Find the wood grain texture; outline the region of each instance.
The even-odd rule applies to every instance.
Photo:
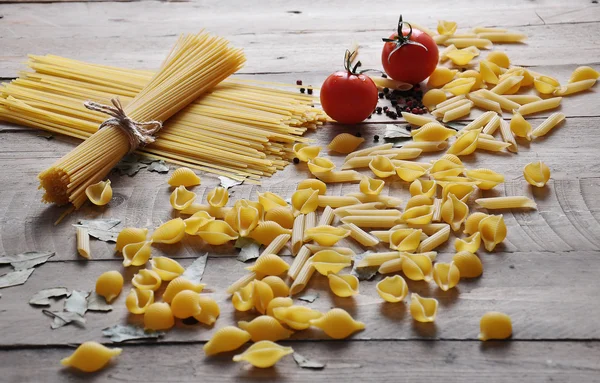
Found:
[[[180,345],[124,346],[124,352],[104,370],[91,374],[85,374],[62,368],[59,363],[60,359],[69,355],[72,349],[12,350],[0,351],[0,373],[6,381],[15,382],[42,381],[50,383],[57,382],[110,382],[133,381],[156,382],[174,381],[181,382],[216,382],[264,381],[308,382],[321,381],[365,381],[388,382],[399,378],[408,381],[442,380],[448,382],[482,381],[495,383],[506,382],[555,382],[592,383],[600,381],[600,372],[597,361],[600,357],[600,342],[489,342],[483,345],[478,342],[457,342],[453,341],[431,342],[418,341],[414,342],[284,342],[303,356],[328,364],[325,369],[318,371],[298,368],[291,356],[286,356],[274,368],[266,369],[250,368],[246,365],[231,362],[232,352],[208,358],[203,355],[200,345]],[[15,369],[25,361],[35,361],[35,368]]]

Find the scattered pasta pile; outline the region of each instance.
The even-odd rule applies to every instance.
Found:
[[[321,110],[312,107],[314,97],[283,89],[296,86],[291,85],[236,79],[230,77],[199,98],[165,123],[154,143],[139,148],[137,152],[149,157],[224,176],[253,183],[284,168],[292,160],[291,146],[297,142],[307,142],[301,136],[308,130],[321,126],[327,118]],[[86,140],[96,131],[106,115],[86,109],[82,104],[86,99],[109,104],[110,97],[118,96],[124,105],[128,105],[153,76],[153,72],[133,70],[90,64],[47,54],[47,56],[31,56],[28,65],[34,72],[22,72],[20,78],[0,87],[0,119]]]

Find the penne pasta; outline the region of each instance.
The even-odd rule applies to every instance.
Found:
[[[310,261],[304,262],[304,264],[290,288],[290,295],[295,295],[304,290],[310,279],[314,273],[315,269]]]
[[[292,255],[296,255],[302,246],[304,242],[304,231],[305,215],[301,214],[295,218],[292,230],[291,241],[291,245]]]
[[[482,134],[493,135],[496,131],[500,124],[501,119],[499,115],[497,113],[485,126],[482,132]]]
[[[527,115],[544,111],[556,108],[561,104],[562,97],[553,97],[555,98],[544,99],[544,100],[532,102],[521,106],[515,109],[522,115]]]
[[[355,256],[355,252],[351,249],[347,247],[332,247],[324,246],[313,244],[307,244],[305,245],[313,254],[323,250],[332,250],[340,254],[347,256],[351,256],[351,257]]]
[[[477,34],[482,33],[490,32],[497,33],[504,33],[509,31],[507,29],[499,28],[485,27],[481,26],[477,26],[473,28],[473,32]]]
[[[76,226],[76,230],[77,250],[80,256],[87,259],[91,259],[91,258],[89,231],[87,227]]]
[[[471,93],[468,96],[475,106],[481,109],[488,111],[492,111],[498,113],[502,113],[502,109],[499,103],[495,101],[490,100]]]
[[[457,100],[457,101],[438,108],[431,112],[431,114],[435,116],[436,118],[440,118],[443,117],[445,113],[452,110],[462,106],[465,105],[473,105],[472,101],[465,98]]]
[[[336,208],[353,205],[362,203],[359,199],[354,196],[330,196],[318,195],[318,203],[319,207],[324,207],[329,206],[333,208]]]
[[[479,149],[496,152],[501,151],[509,147],[511,143],[507,143],[502,141],[498,141],[494,139],[482,138],[478,138],[477,143],[477,149]]]
[[[341,226],[344,228],[350,230],[350,236],[355,240],[362,245],[366,247],[371,247],[375,246],[379,243],[379,239],[371,235],[363,230],[357,226],[353,224],[346,224]]]
[[[489,111],[482,114],[475,119],[463,128],[459,133],[460,134],[467,131],[478,129],[485,126],[493,117],[497,115],[497,114],[491,111]]]
[[[361,260],[356,263],[356,267],[359,268],[369,267],[380,266],[386,262],[394,259],[398,259],[401,257],[401,253],[397,251],[392,251],[388,252],[383,252],[368,254],[361,259]]]
[[[447,111],[443,116],[443,120],[442,120],[444,123],[456,120],[462,117],[469,115],[472,107],[473,106],[473,102],[469,100],[469,103],[463,105],[454,109]]]
[[[396,217],[401,215],[401,211],[396,209],[387,209],[383,210],[377,209],[349,209],[344,211],[342,217],[349,216],[392,216]]]
[[[400,224],[394,227],[393,229],[406,228],[413,228],[422,230],[426,235],[431,236],[448,226],[447,224],[443,223],[431,223],[429,224],[425,224],[421,225],[417,224]]]
[[[477,34],[480,39],[486,39],[494,43],[520,43],[528,37],[525,34],[513,32],[483,32]]]
[[[407,112],[401,112],[402,116],[406,121],[412,125],[417,126],[422,126],[428,123],[435,122],[436,122],[436,120],[422,115],[418,115]]]
[[[527,208],[536,209],[537,205],[534,201],[527,197],[523,196],[507,196],[505,197],[501,197],[481,198],[474,200],[478,205],[484,208],[491,210],[501,209],[522,208]]]
[[[381,195],[382,194],[376,195],[366,195],[362,193],[350,193],[346,196],[356,197],[361,203],[379,202],[383,203],[388,208],[394,207],[398,207],[402,202],[402,200],[396,197]]]
[[[510,76],[500,81],[499,82],[495,87],[490,90],[491,92],[502,95],[504,94],[512,88],[519,84],[520,84],[524,77],[522,76]]]
[[[518,148],[513,134],[510,127],[510,123],[507,121],[503,119],[501,119],[500,124],[500,131],[503,141],[510,144],[511,145],[507,147],[507,150],[511,152],[516,153],[518,152]]]
[[[269,254],[278,254],[281,250],[288,242],[290,240],[291,236],[290,234],[281,234],[275,238],[263,251],[261,254],[261,256]]]
[[[422,241],[417,250],[417,252],[421,253],[425,253],[429,252],[438,247],[447,241],[449,237],[451,230],[450,225],[444,223],[444,227],[439,230],[428,237],[426,240]]]
[[[538,96],[534,95],[504,95],[505,98],[515,102],[521,105],[528,104],[533,102],[540,101],[543,99]]]
[[[434,198],[433,208],[434,206],[434,212],[432,220],[434,222],[440,222],[442,219],[442,208],[441,210],[442,204],[442,199],[440,199],[436,198],[435,200]]]
[[[467,97],[464,95],[458,95],[446,100],[447,101],[442,102],[437,105],[436,104],[436,108],[442,108],[459,101],[462,100],[463,100]],[[434,122],[436,122],[435,119]]]
[[[368,203],[362,203],[354,205],[346,206],[334,209],[333,213],[337,216],[343,217],[351,214],[347,214],[347,210],[359,210],[382,209],[386,205],[382,202],[370,202]]]
[[[497,94],[485,89],[482,89],[475,92],[475,94],[487,99],[497,102],[503,110],[511,111],[520,107],[519,103],[512,101],[501,95]]]
[[[448,144],[448,141],[429,142],[425,141],[410,141],[405,144],[401,147],[408,149],[411,148],[418,149],[422,152],[434,152],[441,151],[447,148]]]
[[[493,45],[492,41],[488,39],[480,38],[450,38],[443,41],[442,45],[448,46],[453,44],[458,48],[466,48],[472,46],[481,49],[490,49]]]
[[[378,155],[382,155],[387,156],[391,155],[393,156],[388,158],[397,160],[401,160],[412,159],[416,158],[421,154],[421,150],[417,149],[394,148],[392,149],[377,151],[372,153],[373,156]]]
[[[344,170],[361,168],[365,168],[369,166],[370,162],[375,158],[375,155],[369,155],[365,156],[354,157],[349,159],[342,165],[341,169]],[[396,154],[384,154],[383,156],[391,159],[396,157]]]
[[[408,226],[401,226],[405,224],[401,224],[393,227],[388,230],[378,230],[370,231],[370,234],[374,236],[379,239],[379,241],[386,243],[390,243],[390,234],[394,231],[398,229],[409,229]],[[425,240],[428,236],[428,235],[421,231],[420,241],[421,241]]]
[[[321,215],[320,220],[319,218],[318,226],[329,225],[333,222],[333,220],[335,217],[334,209],[331,206],[327,205]]]
[[[596,83],[596,79],[588,79],[569,83],[556,89],[553,93],[553,95],[558,96],[564,96],[584,91],[590,89]]]
[[[348,224],[352,223],[359,227],[364,228],[364,227],[373,228],[390,228],[399,223],[403,220],[398,216],[348,216],[341,219],[342,223]]]
[[[339,171],[331,171],[320,173],[314,174],[322,181],[328,183],[358,182],[363,179],[363,175],[353,170],[343,170]]]
[[[296,279],[300,271],[312,254],[312,253],[306,245],[301,247],[293,261],[288,270],[288,276],[293,279]]]
[[[316,214],[315,212],[311,212],[307,214],[306,213],[304,220],[304,231],[305,231],[316,226]]]
[[[393,259],[385,262],[379,267],[378,272],[378,273],[383,274],[395,273],[396,272],[402,271],[403,258],[396,258],[398,259]]]
[[[365,156],[369,155],[373,152],[379,150],[383,150],[390,149],[394,146],[393,145],[392,143],[388,143],[380,145],[379,145],[352,152],[352,153],[348,154],[345,159],[346,161],[352,158],[361,156]]]
[[[232,284],[226,290],[228,294],[232,294],[244,287],[256,279],[257,279],[257,275],[254,271],[250,273],[245,275],[240,278]]]
[[[545,135],[552,129],[562,122],[565,118],[564,113],[553,113],[537,127],[531,132],[531,137],[540,137]]]

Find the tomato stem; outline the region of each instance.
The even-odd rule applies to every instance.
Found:
[[[383,73],[382,71],[374,69],[366,69],[359,71],[356,70],[363,65],[360,61],[357,61],[355,65],[353,67],[352,65],[352,61],[356,55],[356,51],[351,52],[347,49],[345,55],[344,60],[344,67],[350,74],[357,75],[357,76],[366,72],[373,71],[380,72],[378,73]]]
[[[397,35],[393,38],[385,38],[381,39],[385,42],[395,43],[396,47],[392,50],[388,56],[388,63],[390,63],[391,56],[401,48],[405,45],[415,45],[420,47],[428,51],[427,47],[420,43],[410,39],[412,35],[413,30],[412,25],[408,22],[403,21],[402,15],[400,14],[398,24]],[[402,31],[402,28],[405,23],[408,26],[409,30],[408,34],[405,37]]]

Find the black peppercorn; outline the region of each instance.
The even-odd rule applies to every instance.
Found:
[[[383,99],[384,95],[382,92],[379,92],[378,97],[381,99]]]
[[[375,141],[379,141],[379,136],[378,135],[374,135],[373,140]]]
[[[384,73],[382,73],[381,77],[384,78],[388,78],[388,76]]]
[[[384,89],[383,87],[383,92],[384,94],[388,94],[389,92],[389,88],[385,87]]]
[[[295,164],[299,164],[300,161],[299,158],[295,157],[294,159],[293,157],[293,163]]]
[[[300,93],[305,93],[305,91],[306,89],[304,88],[300,88]]]
[[[308,94],[311,95],[313,94],[313,89],[312,88],[308,88],[307,91]]]

